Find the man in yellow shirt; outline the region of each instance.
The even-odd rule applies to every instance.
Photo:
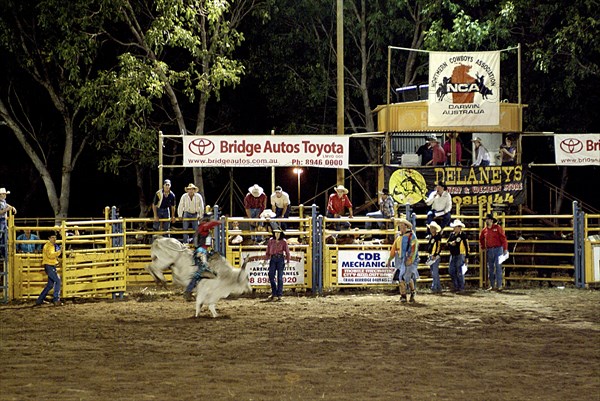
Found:
[[[53,288],[53,304],[58,307],[62,304],[60,300],[61,280],[57,273],[58,258],[61,253],[60,246],[56,244],[56,233],[51,233],[48,238],[48,242],[44,246],[42,252],[42,264],[46,273],[48,276],[48,281],[40,295],[36,301],[35,305],[38,306],[42,304],[49,291]]]

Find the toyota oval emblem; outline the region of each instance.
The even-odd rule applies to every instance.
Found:
[[[560,147],[563,152],[567,153],[572,154],[580,152],[583,148],[583,144],[579,139],[573,138],[569,138],[560,142]]]
[[[198,138],[190,142],[188,147],[190,151],[194,154],[199,156],[203,156],[207,155],[211,153],[215,150],[215,146],[213,142],[207,139],[203,138]]]

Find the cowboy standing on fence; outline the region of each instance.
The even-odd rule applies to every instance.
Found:
[[[186,193],[181,196],[177,211],[179,216],[179,217],[184,219],[182,224],[183,230],[187,230],[191,226],[194,232],[196,232],[198,227],[198,217],[204,213],[204,201],[201,195],[197,193],[198,189],[192,182],[185,189]],[[189,243],[189,234],[183,234],[183,243]],[[185,220],[192,218],[195,220]]]
[[[163,188],[155,193],[152,206],[154,217],[153,229],[156,231],[160,229],[160,224],[159,219],[170,219],[170,221],[164,222],[162,224],[162,231],[168,231],[170,227],[170,224],[175,222],[175,211],[176,199],[175,195],[171,190],[171,181],[167,178],[163,184]]]

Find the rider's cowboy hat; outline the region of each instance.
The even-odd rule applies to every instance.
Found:
[[[338,186],[334,188],[336,192],[340,193],[341,191],[343,194],[347,194],[349,191],[342,185],[338,185]]]

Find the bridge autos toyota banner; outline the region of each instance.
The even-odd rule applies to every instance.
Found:
[[[500,51],[488,52],[429,52],[428,126],[481,126],[498,125],[500,121],[500,99],[499,95],[500,77]]]
[[[600,165],[600,134],[554,134],[555,161],[557,165],[573,166],[594,165]]]
[[[349,137],[317,135],[305,136],[232,136],[183,136],[184,155],[183,166],[190,167],[245,167],[302,166],[311,167],[342,168],[347,169],[349,165]]]

